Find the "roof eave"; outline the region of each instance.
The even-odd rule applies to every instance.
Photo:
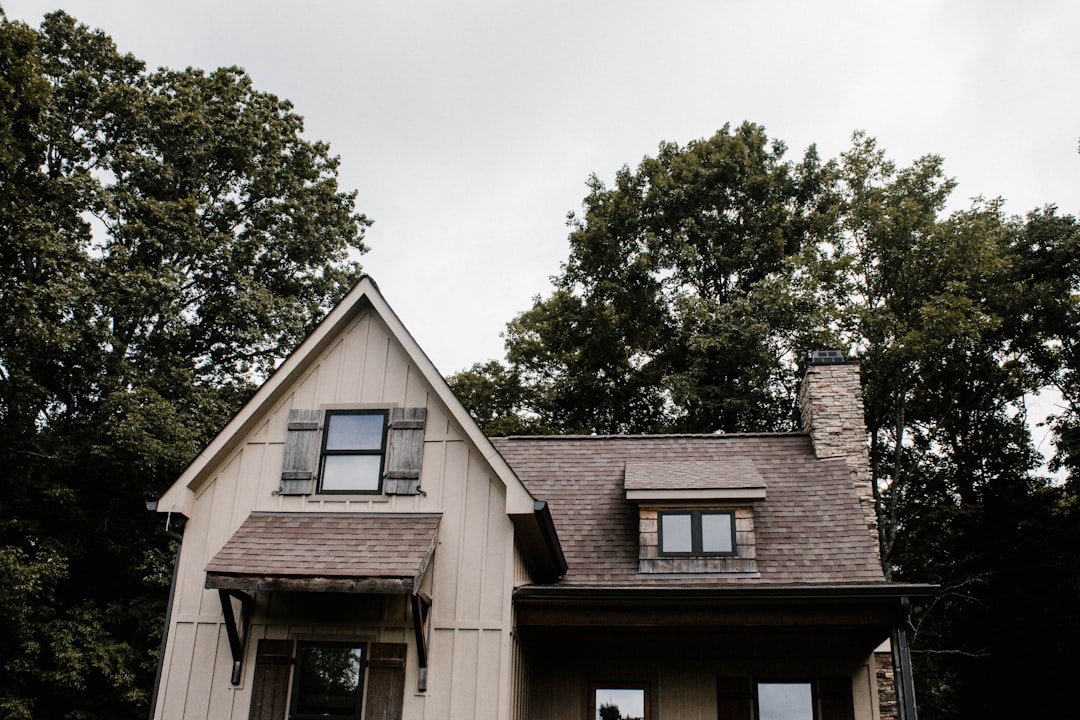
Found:
[[[748,585],[687,588],[577,586],[553,585],[527,585],[514,589],[514,602],[543,604],[574,603],[626,603],[728,601],[792,601],[891,600],[916,602],[935,596],[940,590],[939,585],[911,583],[834,584],[805,584],[777,585],[757,583]]]
[[[515,527],[515,539],[531,574],[536,581],[544,583],[556,582],[566,574],[568,567],[554,524],[548,504],[544,501],[536,500],[531,513],[512,513],[510,517]]]

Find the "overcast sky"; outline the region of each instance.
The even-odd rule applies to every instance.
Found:
[[[681,143],[711,135],[725,123],[756,122],[787,144],[793,160],[812,142],[827,159],[847,148],[854,129],[866,130],[901,165],[929,152],[945,156],[947,173],[959,182],[954,207],[977,195],[1005,198],[1008,212],[1020,214],[1051,202],[1070,215],[1080,213],[1080,3],[1075,0],[733,1],[542,0],[537,2],[380,0],[329,1],[229,0],[0,0],[9,17],[37,26],[46,12],[61,7],[81,21],[108,32],[120,47],[156,68],[243,66],[258,88],[291,100],[306,122],[306,137],[326,141],[341,158],[340,184],[358,191],[358,209],[374,219],[363,264],[439,370],[447,374],[502,355],[501,330],[536,295],[544,295],[567,252],[565,214],[580,207],[591,172],[609,183],[619,166],[635,165],[665,140]]]

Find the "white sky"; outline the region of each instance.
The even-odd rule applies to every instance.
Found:
[[[945,156],[947,173],[958,180],[957,206],[976,195],[1006,197],[1008,212],[1021,213],[1051,202],[1070,215],[1080,213],[1080,41],[1080,4],[1074,0],[736,1],[730,0],[546,0],[530,3],[489,0],[359,0],[352,2],[256,0],[0,0],[9,17],[37,26],[44,14],[60,5],[79,20],[110,34],[120,47],[154,66],[245,67],[258,88],[292,100],[306,122],[306,137],[327,141],[341,158],[340,185],[359,191],[358,208],[374,219],[363,264],[436,366],[446,374],[503,354],[500,333],[511,318],[549,290],[549,280],[567,254],[565,213],[579,208],[590,172],[609,182],[620,165],[635,165],[665,140],[681,143],[711,135],[726,122],[756,121],[788,145],[793,160],[815,141],[826,159],[848,148],[852,130],[865,129],[902,165],[927,152]]]

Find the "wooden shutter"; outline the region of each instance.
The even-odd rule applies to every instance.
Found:
[[[423,455],[426,408],[391,408],[389,418],[386,466],[384,488],[386,494],[416,495],[420,492],[419,481]]]
[[[718,720],[752,720],[752,695],[751,684],[748,678],[720,677],[717,682],[717,694]]]
[[[283,720],[286,716],[288,692],[292,662],[293,641],[288,640],[270,640],[262,639],[258,643],[251,697],[249,720]]]
[[[821,720],[854,720],[852,682],[850,678],[840,677],[838,678],[821,678],[818,682],[818,693],[821,712]]]
[[[391,643],[372,643],[369,649],[367,683],[364,716],[366,720],[401,720],[403,716],[403,700],[405,684],[406,660],[407,645]]]
[[[318,460],[318,446],[319,431],[322,414],[321,410],[290,409],[288,414],[281,480],[278,493],[284,495],[296,495],[309,494],[313,492]]]

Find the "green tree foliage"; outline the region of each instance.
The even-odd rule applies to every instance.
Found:
[[[490,436],[499,436],[543,434],[545,429],[536,418],[527,415],[527,390],[523,385],[519,374],[498,361],[488,361],[456,374],[451,379],[452,388],[484,430]]]
[[[582,218],[571,216],[570,257],[555,280],[556,291],[510,323],[507,335],[507,359],[525,391],[519,406],[541,427],[584,433],[644,432],[703,428],[728,431],[787,427],[790,423],[793,356],[803,348],[807,326],[793,309],[800,306],[812,314],[813,299],[790,279],[802,273],[810,252],[831,233],[836,200],[829,181],[833,169],[822,165],[811,148],[797,164],[784,159],[784,144],[770,141],[761,127],[745,123],[684,147],[664,143],[656,158],[645,158],[636,170],[621,169],[612,188],[591,177]]]
[[[3,568],[0,611],[7,620],[0,632],[0,717],[131,717],[145,714],[172,558],[160,520],[145,509],[248,396],[252,382],[267,373],[359,276],[351,254],[362,253],[366,219],[354,211],[354,195],[337,189],[337,161],[324,144],[302,139],[303,123],[289,103],[255,88],[239,68],[150,72],[134,57],[118,52],[110,38],[55,12],[37,30],[0,17],[0,563]]]
[[[1080,631],[1080,496],[1080,226],[1048,207],[1021,218],[1005,216],[999,200],[975,199],[967,209],[946,212],[955,183],[944,174],[942,158],[930,154],[900,168],[866,135],[856,132],[849,150],[823,163],[811,147],[797,164],[783,159],[783,145],[746,123],[683,147],[667,143],[633,170],[622,168],[611,189],[591,178],[582,217],[571,217],[570,252],[549,298],[541,298],[508,325],[506,363],[479,365],[452,381],[497,389],[513,377],[514,394],[483,394],[483,417],[492,431],[529,419],[525,432],[765,431],[791,428],[800,361],[812,348],[837,347],[860,359],[884,569],[895,580],[939,583],[943,592],[911,618],[920,715],[934,719],[996,715],[1006,706],[1021,716],[1068,705]],[[1053,420],[1058,466],[1069,479],[1054,483],[1042,475],[1024,405],[1033,393],[1049,388],[1061,394],[1061,410]]]

